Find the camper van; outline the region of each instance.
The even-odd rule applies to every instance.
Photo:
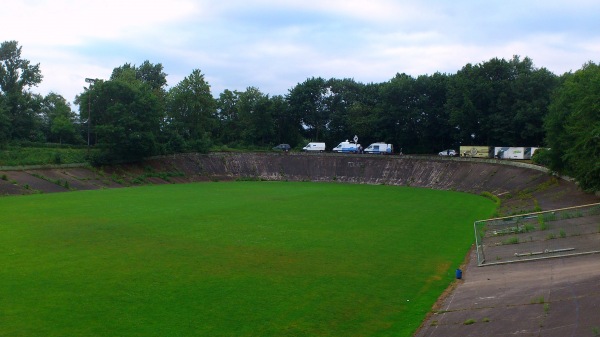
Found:
[[[374,143],[370,145],[366,148],[364,150],[365,153],[378,154],[392,154],[393,152],[393,145],[380,142],[376,143]]]
[[[311,142],[307,144],[302,150],[308,152],[324,152],[326,147],[325,143],[321,142]]]

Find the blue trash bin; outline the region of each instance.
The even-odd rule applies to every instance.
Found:
[[[456,279],[461,279],[462,277],[462,270],[460,269],[456,269]]]

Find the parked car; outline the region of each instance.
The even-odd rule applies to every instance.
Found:
[[[280,144],[272,148],[273,150],[277,151],[281,151],[288,152],[291,148],[289,144]]]
[[[457,154],[457,152],[455,150],[451,149],[447,149],[442,151],[437,155],[444,156],[456,156]]]

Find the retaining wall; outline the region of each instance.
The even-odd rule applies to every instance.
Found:
[[[526,210],[550,209],[598,202],[599,197],[581,192],[574,183],[552,176],[545,168],[517,161],[428,156],[403,156],[331,154],[293,153],[232,153],[182,154],[150,158],[143,163],[95,168],[85,168],[60,167],[39,169],[29,168],[2,171],[8,179],[0,182],[0,193],[5,194],[23,194],[35,192],[50,192],[130,186],[142,181],[151,184],[203,181],[223,181],[241,179],[353,183],[362,184],[380,184],[429,188],[477,193],[487,192],[500,198],[506,214]],[[45,188],[49,180],[64,185],[51,189]],[[148,173],[179,173],[165,179],[164,175]]]

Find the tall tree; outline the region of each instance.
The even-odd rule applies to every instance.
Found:
[[[510,60],[493,58],[489,61],[474,66],[469,64],[452,77],[449,86],[447,108],[450,112],[450,120],[457,132],[456,141],[467,145],[473,143],[502,146],[524,146],[539,145],[542,141],[542,119],[547,112],[547,108],[551,95],[557,84],[557,78],[545,69],[538,69],[533,66],[533,62],[528,58],[521,60],[517,55]],[[476,136],[472,140],[471,135]]]
[[[166,78],[167,74],[164,72],[163,65],[159,63],[157,64],[153,64],[146,59],[141,65],[136,68],[136,78],[149,85],[155,91],[159,90],[163,90],[167,84]]]
[[[35,96],[28,92],[31,87],[36,86],[42,81],[42,75],[38,64],[32,65],[30,61],[21,58],[21,48],[16,41],[5,41],[0,46],[0,91],[5,95],[3,99],[6,111],[6,116],[9,120],[11,133],[10,138],[15,139],[26,139],[35,140],[35,133],[32,131],[36,123]]]
[[[194,69],[190,75],[186,77],[174,87],[169,90],[167,101],[167,118],[170,128],[183,139],[190,149],[203,152],[208,150],[210,144],[206,142],[211,139],[213,131],[217,126],[216,111],[216,103],[210,92],[210,86],[199,69]]]
[[[515,101],[512,107],[514,113],[511,128],[516,130],[512,143],[520,142],[525,145],[538,146],[542,145],[545,134],[543,126],[543,120],[548,113],[552,97],[559,84],[559,77],[549,71],[545,68],[535,68],[529,58],[525,58],[521,63],[515,65],[518,69],[519,75],[513,85],[513,89],[515,96]]]
[[[275,134],[273,140],[273,144],[287,143],[294,147],[296,147],[302,140],[302,130],[300,119],[297,115],[294,114],[290,108],[288,103],[283,96],[277,95],[270,98],[271,103],[270,107],[272,116],[275,124],[274,130]]]
[[[286,100],[281,96],[270,97],[255,87],[249,87],[243,92],[226,90],[222,92],[217,100],[217,115],[219,123],[218,132],[218,139],[224,144],[234,146],[252,146],[263,147],[278,143],[288,143],[295,147],[301,140],[299,118],[292,113]]]
[[[232,145],[238,141],[238,136],[241,130],[241,126],[237,106],[239,99],[239,92],[226,89],[219,96],[216,103],[217,105],[217,118],[219,122],[217,130],[217,137],[222,144]]]
[[[129,63],[125,63],[124,65],[114,68],[110,76],[110,80],[118,80],[129,83],[133,83],[139,80],[137,77],[137,71],[136,66]]]
[[[397,74],[394,78],[380,86],[381,108],[377,111],[380,113],[377,120],[377,129],[381,138],[395,144],[406,152],[415,152],[418,142],[415,125],[415,119],[413,115],[417,98],[415,91],[415,79],[409,75],[405,74]]]
[[[0,94],[0,148],[4,147],[10,139],[10,120],[8,114],[8,109],[6,105],[6,101],[5,96],[1,91]]]
[[[329,116],[329,122],[326,126],[327,132],[325,139],[328,143],[336,144],[342,140],[347,139],[355,135],[362,137],[370,137],[369,131],[365,126],[365,120],[367,119],[365,106],[362,96],[364,85],[351,79],[335,79],[331,78],[326,83],[326,90],[327,94],[324,98],[326,111]]]
[[[162,63],[154,64],[146,60],[139,66],[128,63],[114,69],[110,78],[112,80],[118,80],[132,84],[139,83],[143,83],[149,86],[158,100],[159,108],[164,110],[164,106],[166,97],[167,74],[164,72]]]
[[[426,75],[422,75],[416,78],[415,84],[415,90],[417,94],[415,98],[415,110],[413,111],[414,125],[418,142],[417,151],[421,153],[437,153],[440,149],[444,149],[457,146],[452,141],[452,131],[449,121],[449,115],[445,107],[447,96],[448,75],[436,73],[430,76]]]
[[[274,122],[270,105],[269,97],[261,92],[258,88],[250,87],[243,92],[239,93],[237,104],[237,111],[241,128],[239,137],[245,145],[264,146],[270,144],[274,136]]]
[[[559,87],[550,107],[550,112],[545,119],[546,141],[550,148],[551,162],[551,168],[559,172],[570,175],[575,178],[583,189],[590,191],[600,191],[600,65],[590,62],[574,73],[568,73],[564,75],[564,83]]]
[[[290,90],[286,97],[287,100],[293,113],[301,117],[301,121],[311,139],[318,141],[326,138],[326,134],[330,120],[330,112],[327,106],[327,98],[331,93],[328,88],[324,79],[320,77],[316,78],[313,77],[296,86]]]
[[[75,99],[80,106],[80,112],[87,112],[86,105],[81,103],[90,100],[92,133],[93,133],[92,144],[101,149],[102,155],[96,160],[100,163],[117,162],[128,162],[139,161],[145,157],[161,153],[162,149],[158,140],[161,130],[161,125],[163,118],[163,113],[159,108],[158,99],[149,85],[140,81],[129,82],[118,79],[106,81],[97,81],[87,90]]]
[[[72,111],[65,98],[58,94],[52,92],[44,97],[41,107],[42,131],[45,133],[47,141],[54,142],[81,143],[83,140],[78,132],[78,128],[76,124],[76,114]]]

